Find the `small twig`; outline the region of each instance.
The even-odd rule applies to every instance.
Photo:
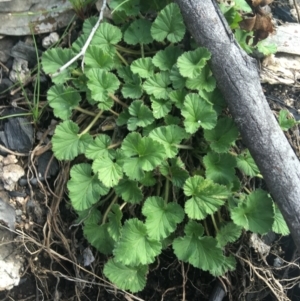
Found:
[[[79,53],[64,65],[58,69],[55,73],[50,76],[53,77],[54,77],[58,75],[67,68],[80,58],[83,57],[82,64],[82,69],[84,69],[83,64],[84,66],[84,56],[87,49],[91,41],[103,18],[104,9],[106,8],[106,0],[103,0],[103,2],[102,6],[100,10],[99,17],[96,24],[95,25],[92,29],[88,38],[84,45]]]
[[[296,0],[293,0],[294,5],[297,13],[298,23],[300,23],[300,14],[298,6],[296,2]]]
[[[2,150],[10,154],[17,156],[27,156],[30,154],[28,153],[21,153],[12,151],[8,149],[2,145],[0,145],[0,150]]]

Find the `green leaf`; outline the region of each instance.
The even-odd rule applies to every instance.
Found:
[[[144,105],[143,101],[139,100],[134,100],[130,105],[128,109],[128,111],[131,117],[128,119],[127,123],[127,127],[129,131],[134,131],[136,130],[138,126],[143,127],[144,127],[150,124],[154,121],[154,118],[151,110],[145,105]]]
[[[242,18],[239,13],[235,8],[233,3],[233,5],[228,5],[225,3],[220,3],[220,5],[219,6],[223,14],[226,19],[227,23],[229,24],[231,29],[235,29],[239,28],[239,22],[242,21]],[[250,7],[250,11],[251,13],[251,9]]]
[[[114,251],[115,258],[117,262],[121,262],[122,264],[134,266],[142,264],[149,264],[154,262],[156,256],[160,254],[162,246],[160,242],[150,239],[147,234],[147,228],[139,219],[133,218],[126,221],[122,229],[120,239],[115,248]]]
[[[224,257],[221,249],[217,245],[217,240],[211,237],[206,236],[202,236],[204,232],[203,226],[194,221],[189,221],[185,228],[185,237],[176,238],[173,242],[173,246],[174,252],[178,258],[178,259],[189,263],[195,267],[203,270],[211,272],[215,270],[224,263]]]
[[[123,66],[118,69],[118,75],[123,78],[125,82],[122,88],[122,93],[124,98],[130,98],[134,99],[139,98],[143,94],[142,83],[140,76],[137,74],[135,74],[131,71],[130,66]]]
[[[217,88],[210,92],[209,92],[205,90],[199,90],[199,95],[208,102],[214,105],[213,106],[213,107],[219,115],[220,115],[223,109],[227,108],[227,105],[222,94],[218,88]]]
[[[224,247],[228,244],[226,243],[232,243],[236,241],[240,236],[242,231],[242,228],[232,222],[229,222],[223,226],[218,232],[216,236],[216,238],[220,247]]]
[[[91,90],[92,96],[96,101],[105,102],[109,98],[108,94],[113,94],[118,88],[120,83],[116,76],[108,71],[102,70],[98,68],[92,68],[86,72],[88,79],[87,85],[90,90]]]
[[[121,224],[122,217],[123,215],[119,205],[115,204],[114,204],[108,214],[109,223],[108,224],[107,230],[109,234],[113,239],[115,241],[117,241],[119,239],[121,232],[122,222]]]
[[[272,230],[272,226],[274,221],[273,210],[273,202],[271,198],[268,193],[262,190],[258,189],[247,196],[246,200],[244,202],[240,202],[237,207],[231,210],[231,217],[234,223],[246,229],[259,234],[264,234]]]
[[[149,137],[158,142],[164,145],[167,157],[172,158],[176,156],[178,152],[178,144],[184,139],[188,137],[188,136],[184,129],[176,125],[170,125],[168,126],[162,126],[155,129],[150,132]]]
[[[205,129],[212,129],[216,125],[217,121],[217,114],[213,109],[211,105],[210,105],[198,95],[193,93],[189,93],[185,98],[184,106],[181,113],[185,117],[184,124],[187,132],[193,134],[201,127]]]
[[[234,5],[236,10],[240,10],[248,13],[251,13],[252,11],[251,7],[247,4],[246,0],[235,0],[235,4]]]
[[[291,128],[297,124],[298,124],[292,116],[291,118],[291,115],[288,110],[280,110],[278,118],[279,124],[280,126],[283,131],[287,131]]]
[[[125,12],[127,16],[136,16],[139,14],[140,10],[140,0],[126,0],[128,1],[120,0],[111,0],[109,3],[109,7],[110,7],[112,11],[120,11]]]
[[[156,99],[155,97],[151,96],[150,98],[151,102],[151,106],[153,111],[153,116],[157,119],[159,119],[165,116],[169,113],[172,108],[172,104],[168,98],[168,100],[162,99]]]
[[[91,245],[97,249],[100,252],[106,255],[111,254],[113,250],[115,242],[109,234],[108,231],[108,224],[100,225],[96,224],[92,224],[88,223],[90,224],[84,225],[83,229],[84,235]]]
[[[148,172],[145,172],[143,178],[142,177],[139,181],[142,185],[147,187],[154,186],[156,183],[157,182],[156,179],[155,179],[152,171]]]
[[[145,19],[140,19],[133,21],[125,31],[124,34],[124,40],[127,44],[131,45],[142,44],[147,44],[152,43],[153,39],[151,35],[150,30],[152,24],[149,20]]]
[[[122,112],[119,115],[116,121],[116,124],[119,126],[126,125],[128,121],[129,118],[131,117],[129,113],[128,108],[124,108]]]
[[[134,293],[141,291],[145,287],[146,283],[146,276],[148,272],[148,266],[146,265],[130,266],[126,266],[110,258],[104,266],[103,272],[105,276],[119,288],[127,291],[128,290]]]
[[[96,25],[97,21],[98,18],[96,17],[91,17],[89,18],[84,21],[82,30],[84,34],[90,34],[91,31],[94,26]]]
[[[171,70],[170,73],[170,79],[172,83],[172,85],[174,89],[183,89],[186,85],[186,78],[181,75],[177,66],[178,65],[174,65]]]
[[[125,83],[123,84],[122,91],[121,89],[124,98],[130,98],[134,99],[139,98],[143,94],[142,83],[141,79],[138,74],[133,74],[129,66],[128,66],[118,69],[118,71],[119,77],[121,73],[124,77]]]
[[[256,44],[257,50],[265,56],[270,56],[268,55],[275,54],[277,51],[277,45],[275,43],[269,44],[269,42],[265,40],[261,40]]]
[[[235,37],[241,47],[249,54],[253,52],[253,47],[252,47],[248,45],[252,45],[253,37],[253,32],[249,32],[238,28],[235,31]]]
[[[138,182],[127,179],[122,179],[114,189],[117,195],[121,196],[124,201],[129,203],[134,204],[140,203],[143,198],[143,195],[141,190],[138,186]]]
[[[205,218],[207,215],[212,214],[217,211],[220,206],[224,204],[224,200],[227,199],[230,194],[226,187],[215,183],[209,179],[205,179],[200,176],[195,176],[187,179],[183,187],[184,193],[186,196],[190,196],[192,197],[185,202],[185,211],[189,218],[201,220]]]
[[[231,186],[235,178],[235,173],[236,161],[234,157],[229,154],[219,154],[211,152],[210,152],[205,156],[203,158],[203,162],[206,168],[206,172],[205,173],[207,178],[212,180],[217,183],[222,185]]]
[[[101,220],[102,216],[100,211],[92,207],[83,211],[79,211],[75,212],[79,215],[75,221],[76,224],[80,224],[84,223],[84,225],[91,224],[98,224]]]
[[[110,148],[111,143],[111,139],[108,135],[102,134],[100,134],[89,144],[85,152],[85,156],[90,159],[94,160],[98,158],[99,157],[108,157],[111,159],[113,159],[115,155],[115,150],[111,149]]]
[[[148,197],[145,202],[143,206],[142,212],[146,219],[145,223],[149,237],[155,240],[161,240],[169,236],[173,232],[176,230],[177,224],[182,222],[184,217],[184,212],[180,205],[174,202],[166,203],[161,197],[157,197]]]
[[[99,47],[105,51],[105,52],[109,53],[113,52],[115,47],[114,45],[118,44],[121,40],[122,38],[122,34],[121,30],[117,27],[106,22],[102,22],[96,32],[92,40],[90,45],[94,45]]]
[[[151,58],[139,58],[131,63],[130,68],[133,73],[138,75],[143,78],[149,78],[149,77],[154,75],[155,66],[153,65],[152,60]]]
[[[146,79],[146,80],[143,85],[144,90],[145,90],[148,95],[152,95],[157,98],[160,99],[168,99],[168,95],[170,91],[170,88],[168,88],[170,81],[168,72],[162,72],[160,73],[154,74],[154,75]]]
[[[71,160],[75,158],[79,154],[84,153],[87,147],[92,141],[92,137],[87,133],[83,135],[78,134],[79,128],[77,124],[69,120],[67,120],[57,126],[56,127],[52,140],[52,147],[55,157],[60,160]]]
[[[211,274],[215,276],[219,276],[223,275],[229,271],[234,271],[236,268],[236,261],[234,257],[234,256],[231,255],[227,257],[224,256],[224,259],[223,264],[219,265],[215,265],[210,272]]]
[[[290,233],[289,229],[278,207],[275,203],[273,203],[274,213],[274,224],[273,222],[272,230],[276,233],[282,235],[289,235]]]
[[[175,105],[178,109],[182,110],[184,106],[185,100],[185,98],[187,94],[188,93],[186,89],[182,89],[178,90],[172,91],[169,93],[169,97],[171,100]]]
[[[174,186],[182,188],[189,175],[187,171],[186,172],[185,167],[180,157],[176,157],[170,160],[169,159],[170,163],[169,165],[168,161],[164,161],[160,166],[160,172],[165,176],[166,176],[170,177],[172,182]]]
[[[164,119],[165,124],[168,125],[179,125],[181,122],[180,118],[178,116],[166,115]]]
[[[224,118],[220,118],[217,122],[217,124],[214,129],[208,130],[204,130],[204,136],[207,141],[210,142],[210,146],[213,151],[220,153],[224,153],[228,151],[232,145],[234,145],[235,141],[237,138],[239,134],[238,130],[235,124],[231,118],[227,117],[222,117]]]
[[[242,172],[251,177],[253,177],[259,174],[260,172],[256,164],[249,151],[250,150],[246,150],[246,151],[240,154],[236,157],[237,162],[237,166]]]
[[[185,33],[185,27],[181,13],[179,8],[177,4],[171,3],[164,8],[158,15],[152,25],[151,30],[152,37],[156,40],[160,42],[164,40],[165,38],[172,43],[176,43],[180,42],[183,38]]]
[[[47,93],[47,99],[50,106],[53,110],[54,115],[59,118],[65,120],[69,119],[71,117],[72,111],[75,107],[79,105],[81,98],[80,94],[74,88],[70,87],[65,87],[62,85],[55,85],[50,88]]]
[[[123,141],[121,149],[126,157],[124,160],[123,169],[127,176],[132,180],[140,180],[145,176],[144,171],[151,171],[162,162],[165,158],[165,150],[164,146],[159,143],[148,137],[143,137],[139,134],[135,132],[127,135]]]
[[[180,55],[181,55],[183,51],[177,46],[169,46],[163,50],[158,51],[152,60],[153,64],[157,67],[162,71],[170,71]]]
[[[200,75],[203,68],[207,63],[207,61],[211,58],[211,54],[210,53],[206,48],[200,47],[195,50],[186,52],[181,55],[178,59],[177,63],[177,67],[178,67],[181,75],[192,79],[197,77]]]
[[[86,163],[74,165],[71,169],[70,174],[71,178],[68,182],[67,186],[69,191],[69,197],[71,201],[73,208],[78,211],[82,211],[88,209],[94,204],[99,201],[100,196],[106,195],[108,193],[109,189],[104,186],[98,179],[97,176],[91,174],[91,165]]]
[[[119,180],[122,179],[123,175],[122,167],[116,162],[112,162],[114,161],[108,157],[99,157],[93,162],[92,166],[94,173],[97,173],[98,175],[99,180],[107,187],[112,187],[118,184]]]
[[[85,52],[84,62],[87,67],[92,68],[98,68],[109,71],[110,70],[114,68],[114,61],[112,55],[107,52],[106,52],[101,48],[98,46],[94,45],[90,45],[87,49],[86,54]]]
[[[42,65],[44,72],[48,74],[52,74],[58,71],[64,64],[68,62],[73,58],[74,54],[72,50],[70,49],[64,48],[66,49],[58,48],[54,48],[48,50],[42,54]],[[76,68],[77,64],[76,62],[75,62],[63,71],[58,75],[52,78],[53,83],[57,84],[61,84],[70,79],[71,75],[71,70]]]
[[[205,90],[208,92],[212,92],[216,87],[216,82],[215,78],[212,73],[208,65],[205,65],[197,77],[193,78],[194,79],[188,78],[186,81],[186,87],[193,90],[195,89],[200,91],[201,90]]]

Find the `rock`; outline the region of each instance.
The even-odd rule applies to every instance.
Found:
[[[14,58],[12,69],[9,74],[9,78],[13,83],[22,82],[20,83],[25,83],[26,81],[30,76],[30,71],[28,67],[28,61],[25,60],[20,58]]]
[[[71,3],[67,0],[25,0],[12,0],[8,2],[0,2],[0,34],[5,35],[14,35],[16,36],[38,34],[51,32],[68,25],[74,16]]]
[[[42,46],[47,49],[48,48],[58,42],[60,37],[59,36],[56,32],[52,32],[49,36],[45,37],[42,41]]]
[[[7,148],[11,150],[23,153],[28,153],[32,149],[33,143],[33,127],[29,122],[27,118],[21,117],[12,117],[6,119],[1,122],[0,127],[0,144],[4,145]],[[1,116],[8,116],[16,114],[20,114],[25,112],[19,109],[10,109],[3,112]]]
[[[13,239],[13,233],[5,229],[0,229],[0,235],[1,239],[0,250],[0,291],[13,289],[12,288],[20,283],[20,270],[23,265],[21,257],[18,253],[19,249],[14,246]]]
[[[14,44],[14,40],[10,37],[3,37],[5,38],[0,39],[0,60],[2,63],[6,63],[8,61],[10,57],[10,53],[11,49],[12,48]]]

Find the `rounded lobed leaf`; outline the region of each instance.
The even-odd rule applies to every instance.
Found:
[[[158,15],[152,25],[151,30],[151,34],[154,39],[160,42],[166,39],[172,43],[176,43],[180,42],[183,38],[185,33],[185,27],[181,13],[179,8],[177,4],[171,3],[164,8]]]
[[[207,63],[207,61],[211,58],[211,54],[210,53],[207,49],[203,47],[200,47],[195,50],[186,52],[181,55],[178,59],[177,64],[177,66],[181,75],[192,79],[195,78],[200,75],[201,72],[203,68]]]
[[[109,189],[104,186],[98,179],[96,175],[92,175],[91,165],[86,163],[74,165],[71,169],[70,174],[71,178],[68,182],[67,187],[69,191],[69,195],[72,205],[76,211],[81,211],[85,210],[89,208],[94,204],[99,201],[100,196],[108,194]]]
[[[149,20],[143,19],[139,19],[132,22],[125,31],[124,34],[124,41],[128,44],[132,45],[141,44],[147,44],[152,43],[153,39],[150,32],[151,24],[152,24]]]
[[[142,264],[149,264],[154,262],[156,256],[160,254],[162,246],[160,242],[150,239],[147,234],[147,229],[145,225],[138,219],[134,218],[135,219],[128,219],[125,223],[122,229],[121,233],[121,237],[114,250],[114,253],[116,261],[126,265],[136,266]]]
[[[55,157],[60,160],[71,160],[75,158],[79,154],[84,153],[89,144],[92,142],[92,138],[89,134],[79,135],[79,128],[77,124],[71,121],[67,120],[57,126],[56,127],[52,140],[52,147]]]
[[[81,99],[81,97],[77,90],[71,87],[65,87],[62,85],[55,85],[50,88],[47,93],[47,99],[51,108],[53,108],[53,112],[55,116],[64,120],[66,120],[70,118],[72,113],[72,111],[79,103]]]

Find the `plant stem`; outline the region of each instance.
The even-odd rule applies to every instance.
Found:
[[[93,117],[97,115],[97,114],[84,109],[78,106],[77,105],[74,109],[83,113],[87,115],[93,116]]]
[[[182,145],[180,144],[178,145],[179,144],[175,145],[177,148],[182,149],[192,149],[190,150],[194,149],[192,146],[188,145]]]
[[[116,97],[116,96],[112,94],[108,94],[108,96],[112,98],[113,100],[121,105],[126,108],[128,108],[128,105],[123,102]]]
[[[211,214],[211,218],[216,232],[219,232],[219,229],[218,228],[213,214]]]
[[[140,44],[141,48],[141,57],[144,58],[144,44],[142,43]]]
[[[169,199],[169,192],[170,182],[168,178],[166,178],[165,189],[165,193],[164,198],[165,204],[167,204]]]
[[[104,111],[100,110],[97,115],[96,115],[92,121],[84,131],[83,130],[79,136],[81,136],[89,132],[89,131],[93,126],[96,122],[101,116],[103,112]]]
[[[103,216],[102,223],[102,225],[104,225],[106,221],[108,214],[109,213],[111,208],[116,201],[117,201],[119,197],[118,197],[116,194],[114,198],[106,210]]]
[[[111,145],[108,147],[106,148],[108,149],[112,149],[118,147],[120,145],[121,145],[122,142],[118,142],[116,143],[115,143]]]
[[[205,231],[207,236],[210,236],[210,232],[209,232],[206,219],[204,219],[204,222],[203,220]]]
[[[251,194],[251,192],[247,187],[243,187],[244,190],[249,194]]]
[[[125,58],[117,51],[119,50],[116,50],[116,53],[117,55],[126,66],[128,66],[129,65]]]

